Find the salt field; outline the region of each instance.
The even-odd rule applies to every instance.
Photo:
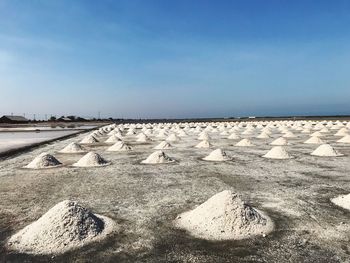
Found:
[[[44,145],[15,157],[0,162],[0,224],[0,262],[225,262],[348,262],[350,255],[350,212],[348,206],[350,159],[350,143],[338,141],[350,133],[349,121],[266,121],[201,123],[115,124]],[[322,138],[322,142],[303,143],[311,138]],[[194,147],[203,142],[204,147]],[[62,223],[66,227],[58,228]]]

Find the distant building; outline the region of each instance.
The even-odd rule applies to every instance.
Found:
[[[73,120],[67,117],[62,116],[62,118],[61,116],[58,120],[57,118],[57,121],[62,122],[70,122]]]
[[[9,115],[5,115],[0,118],[0,123],[28,123],[29,121],[29,120],[22,116]]]

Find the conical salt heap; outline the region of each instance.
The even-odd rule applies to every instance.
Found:
[[[262,132],[257,136],[255,137],[261,139],[266,139],[270,138],[269,134],[266,133],[266,132]]]
[[[77,248],[95,241],[101,240],[113,231],[116,226],[113,220],[103,216],[94,214],[74,201],[66,200],[57,204],[53,207],[36,221],[27,226],[11,237],[6,246],[11,250],[15,250],[22,253],[37,254],[60,254],[72,249]]]
[[[123,141],[119,141],[117,142],[113,145],[108,148],[107,151],[130,151],[133,149],[128,145],[123,142]]]
[[[346,128],[344,127],[340,129],[334,136],[345,136],[349,134],[349,130]]]
[[[286,131],[282,137],[287,138],[293,138],[297,137],[295,134],[290,131]]]
[[[121,141],[120,137],[118,137],[118,136],[114,134],[110,136],[105,142],[106,143],[115,143],[119,141]]]
[[[241,138],[234,132],[232,133],[226,138],[234,140],[239,139]]]
[[[93,152],[90,152],[85,155],[77,162],[73,164],[73,166],[80,167],[92,167],[105,166],[110,164],[111,163],[107,161],[98,154]]]
[[[144,133],[140,133],[137,137],[137,140],[135,141],[140,142],[146,142],[150,141],[150,138],[146,135]]]
[[[347,135],[343,137],[336,142],[342,143],[346,143],[346,144],[350,143],[350,135]]]
[[[60,151],[58,152],[63,153],[83,153],[87,151],[79,144],[74,142],[73,142],[69,144]]]
[[[176,227],[186,230],[195,237],[210,240],[236,240],[249,238],[257,236],[264,236],[269,233],[274,229],[274,225],[271,219],[266,215],[260,211],[253,208],[249,205],[241,200],[239,195],[227,190],[215,195],[196,208],[190,211],[181,214],[175,219],[174,223]]]
[[[288,159],[292,158],[285,149],[284,147],[280,146],[275,146],[268,152],[264,155],[261,157],[272,159]]]
[[[287,139],[283,138],[284,137],[280,137],[276,139],[272,142],[271,141],[270,145],[278,146],[281,146],[288,145],[288,143]]]
[[[202,141],[198,143],[195,147],[198,148],[210,148],[212,146],[210,142],[207,140],[202,140]]]
[[[198,140],[209,140],[210,138],[211,137],[207,134],[209,133],[203,132],[200,134],[199,133]]]
[[[52,155],[44,152],[39,155],[32,161],[26,166],[23,168],[36,169],[51,168],[56,167],[60,165],[62,165],[63,164],[59,161]]]
[[[87,136],[83,138],[80,142],[82,144],[89,144],[96,143],[99,141],[92,135],[87,135]]]
[[[160,150],[153,152],[152,154],[148,156],[149,157],[141,162],[141,163],[148,164],[154,164],[171,163],[175,161],[175,160],[171,158],[162,151]]]
[[[226,161],[231,160],[231,158],[227,156],[226,152],[225,152],[221,149],[217,149],[213,151],[212,151],[209,155],[203,158],[203,160],[210,161]]]
[[[316,137],[321,137],[325,135],[323,134],[319,131],[317,131],[313,133],[309,136]]]
[[[240,140],[239,142],[235,144],[235,146],[246,147],[255,146],[250,140],[245,138],[245,139]]]
[[[308,144],[322,144],[325,142],[318,137],[311,137],[303,143]]]
[[[331,202],[338,206],[339,206],[345,209],[350,210],[350,194],[346,194],[348,195],[341,195],[335,198],[331,199]]]
[[[166,141],[174,142],[180,140],[180,138],[174,133],[170,134],[166,139]]]
[[[172,146],[169,142],[165,141],[160,142],[157,146],[156,145],[153,149],[161,150],[164,149],[171,149],[172,147]]]
[[[340,153],[335,150],[331,145],[327,144],[322,144],[315,150],[311,153],[311,155],[318,156],[333,157],[342,156],[344,155]]]

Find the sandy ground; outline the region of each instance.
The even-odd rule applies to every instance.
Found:
[[[143,144],[133,143],[134,137],[128,141],[134,149],[130,152],[106,152],[107,146],[102,144],[90,148],[100,153],[107,159],[112,161],[112,165],[99,168],[77,168],[68,166],[81,158],[81,154],[72,155],[54,154],[66,167],[36,171],[21,168],[43,151],[54,153],[72,141],[79,141],[85,134],[76,137],[44,146],[14,158],[0,162],[0,262],[350,262],[350,212],[335,206],[329,199],[341,194],[350,194],[350,146],[334,143],[339,137],[321,137],[336,146],[346,156],[337,158],[317,157],[308,154],[318,146],[302,144],[309,136],[299,134],[298,138],[288,140],[294,144],[285,148],[296,158],[288,160],[271,160],[260,157],[272,147],[265,143],[274,140],[251,139],[258,145],[254,147],[237,147],[233,146],[237,141],[215,137],[210,141],[216,146],[221,147],[234,159],[229,162],[217,163],[200,160],[214,149],[199,149],[191,147],[198,143],[194,135],[172,144],[175,148],[165,152],[179,162],[173,164],[149,165],[139,163],[155,150],[151,149],[160,141]],[[38,218],[54,205],[65,199],[72,199],[80,201],[94,212],[114,219],[121,227],[122,231],[106,240],[53,258],[49,257],[31,256],[8,251],[4,247],[6,240],[13,234]],[[193,208],[216,193],[227,188],[238,192],[255,207],[268,213],[276,225],[276,230],[266,237],[237,241],[213,242],[193,238],[185,232],[173,228],[171,221],[180,213]]]

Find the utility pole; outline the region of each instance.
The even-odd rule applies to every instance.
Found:
[[[100,119],[100,111],[98,111],[98,119]]]

